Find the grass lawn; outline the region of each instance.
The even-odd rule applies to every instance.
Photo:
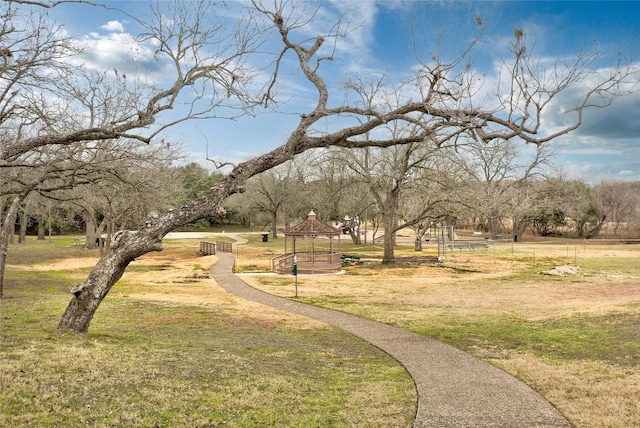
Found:
[[[380,351],[326,325],[235,298],[218,288],[207,273],[216,256],[197,257],[198,240],[165,241],[165,251],[145,256],[134,262],[100,307],[86,337],[57,332],[55,327],[69,299],[68,290],[87,275],[97,254],[68,245],[69,238],[12,246],[0,316],[1,394],[0,426],[276,426],[410,427],[416,399],[411,380],[398,364]],[[398,266],[381,266],[381,247],[349,245],[342,240],[342,251],[361,255],[365,264],[345,267],[343,274],[298,276],[298,300],[393,324],[454,345],[514,374],[550,400],[577,427],[640,427],[640,246],[562,240],[491,244],[489,248],[448,252],[442,265],[420,263],[410,241],[397,247]],[[294,298],[293,277],[260,274],[269,269],[269,260],[283,251],[284,238],[262,243],[260,234],[252,234],[247,245],[235,247],[236,269],[247,283],[276,295]],[[436,256],[436,244],[427,244],[420,256]],[[559,277],[552,268],[568,266],[571,274]]]
[[[303,427],[397,427],[412,425],[416,398],[412,380],[397,362],[375,348],[347,334],[320,323],[237,299],[218,288],[207,272],[216,256],[198,257],[198,240],[166,242],[164,252],[147,255],[134,262],[100,307],[86,336],[59,332],[55,328],[70,298],[68,290],[87,275],[98,253],[70,246],[70,237],[46,241],[28,240],[26,244],[11,245],[0,312],[0,426],[41,426],[258,427],[270,426]]]

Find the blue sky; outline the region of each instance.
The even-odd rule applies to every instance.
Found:
[[[573,57],[582,49],[592,50],[597,45],[604,58],[597,66],[605,68],[616,59],[619,51],[635,59],[636,68],[640,63],[640,1],[436,1],[381,2],[340,0],[326,2],[318,16],[317,27],[329,26],[340,14],[348,20],[352,30],[346,38],[337,42],[335,60],[324,69],[330,85],[339,85],[347,76],[388,74],[393,79],[402,79],[415,64],[417,56],[428,60],[438,46],[438,35],[442,36],[443,57],[455,55],[477,30],[476,17],[481,17],[485,31],[483,39],[473,51],[473,65],[491,81],[497,61],[508,54],[508,42],[513,39],[514,29],[523,29],[529,45],[543,58],[562,56]],[[573,178],[581,178],[593,183],[603,179],[640,180],[640,92],[615,101],[608,109],[589,112],[581,129],[550,143],[557,153],[555,164]],[[220,160],[236,163],[281,145],[296,122],[296,114],[306,112],[314,101],[312,89],[294,73],[282,75],[281,88],[282,99],[287,101],[278,110],[235,121],[214,120],[183,125],[171,131],[170,138],[183,141],[191,159],[205,164],[205,150]],[[130,19],[114,10],[106,10],[80,5],[63,5],[52,12],[70,34],[83,39],[92,53],[84,59],[90,67],[125,70],[141,66],[131,61],[130,53],[137,27]],[[109,5],[137,15],[147,9],[145,1],[110,1]],[[551,131],[562,122],[562,117],[545,117],[543,124]],[[233,11],[246,3],[228,1]],[[337,91],[333,99],[339,103],[342,91]]]

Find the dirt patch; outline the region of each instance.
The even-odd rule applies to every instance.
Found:
[[[185,251],[171,250],[166,252],[148,254],[132,263],[129,270],[124,274],[121,282],[114,287],[114,292],[120,293],[127,298],[143,301],[210,307],[225,313],[228,319],[236,320],[240,323],[276,327],[285,329],[290,328],[304,329],[324,326],[324,324],[304,317],[273,309],[267,309],[262,305],[234,296],[221,288],[209,275],[209,269],[217,260],[217,256],[180,257]]]
[[[31,271],[53,271],[72,270],[88,268],[94,267],[98,260],[97,256],[96,258],[89,258],[67,259],[52,263],[40,264],[18,265],[10,265],[12,270]]]
[[[640,303],[640,285],[636,279],[638,267],[630,266],[628,261],[638,257],[638,247],[621,245],[613,246],[515,245],[513,251],[510,242],[497,249],[497,258],[492,251],[486,254],[459,251],[448,255],[446,262],[441,265],[423,264],[396,267],[384,266],[374,262],[359,266],[345,268],[347,275],[330,275],[319,277],[299,276],[299,295],[318,303],[329,302],[331,306],[364,305],[368,312],[384,311],[393,306],[395,320],[419,318],[425,313],[448,312],[462,316],[495,312],[514,312],[532,320],[569,316],[578,313],[606,314],[611,311],[633,311]],[[254,277],[242,278],[257,288],[284,297],[291,297],[293,293],[291,277]],[[592,257],[600,258],[602,266],[586,268],[578,267]],[[617,276],[601,268],[609,263],[615,269],[619,269],[625,273]],[[578,259],[578,264],[557,262],[568,259]]]
[[[558,276],[565,276],[576,275],[580,270],[579,266],[563,265],[561,266],[557,266],[551,269],[539,272],[541,274],[545,275]]]

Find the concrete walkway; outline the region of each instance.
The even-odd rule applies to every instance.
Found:
[[[218,261],[211,269],[212,276],[222,288],[240,297],[269,306],[305,316],[334,326],[363,339],[387,353],[403,365],[414,380],[418,398],[414,427],[453,427],[457,428],[508,427],[518,428],[531,427],[571,427],[568,421],[547,401],[532,389],[509,374],[449,345],[379,322],[368,320],[344,313],[301,303],[267,294],[249,286],[232,273],[234,254],[223,253],[218,255]]]

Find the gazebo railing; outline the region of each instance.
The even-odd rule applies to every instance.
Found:
[[[288,269],[290,269],[293,263],[294,257],[292,253],[286,253],[288,254],[283,254],[276,257],[271,260],[271,268],[272,272],[283,272]]]
[[[339,268],[341,265],[341,253],[331,252],[297,252],[295,256],[297,256],[298,270],[306,270],[313,269],[315,265],[320,268],[325,267],[335,267]],[[276,257],[272,259],[272,271],[277,272],[285,272],[291,269],[294,260],[294,254],[288,253]]]
[[[304,252],[300,253],[295,253],[298,258],[298,263],[306,262],[307,263],[332,263],[336,261],[340,262],[341,253],[321,252],[317,252],[313,253],[309,252]]]

